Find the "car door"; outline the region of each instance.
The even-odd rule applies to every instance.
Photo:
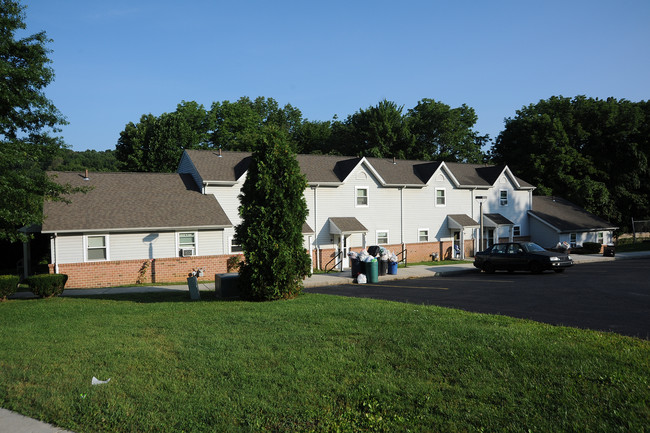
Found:
[[[508,269],[507,256],[506,252],[507,250],[507,244],[496,244],[492,246],[490,258],[496,270],[497,269]]]
[[[524,250],[519,243],[509,243],[508,245],[506,254],[510,269],[515,270],[522,270],[527,269],[527,263],[526,254]]]

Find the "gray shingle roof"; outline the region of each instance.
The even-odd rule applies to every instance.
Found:
[[[42,228],[43,232],[85,231],[98,230],[132,230],[140,228],[153,229],[172,228],[205,228],[232,227],[231,222],[213,195],[204,195],[198,190],[194,181],[189,175],[153,173],[90,173],[88,182],[84,180],[81,174],[74,172],[50,172],[56,182],[76,186],[92,187],[89,192],[70,195],[71,203],[45,201],[44,206],[45,219]]]
[[[465,214],[453,214],[451,215],[447,215],[447,218],[455,223],[460,227],[476,227],[481,225],[477,222],[467,215]],[[449,220],[448,223],[449,226]]]
[[[223,151],[220,158],[218,151],[208,150],[185,150],[197,169],[203,181],[234,182],[240,178],[248,168],[252,154],[248,152],[241,152]],[[394,163],[392,158],[370,158],[365,158],[387,185],[410,185],[425,186],[442,163],[433,161],[397,160]],[[296,156],[302,171],[309,183],[341,183],[359,163],[363,159],[358,157],[306,154],[302,154]],[[488,166],[480,164],[450,163],[445,164],[462,186],[482,186],[489,187],[494,185],[506,166]],[[530,184],[516,177],[522,188],[533,188]]]
[[[514,223],[502,215],[498,213],[484,213],[484,217],[486,217],[490,220],[497,225],[514,225]]]
[[[544,221],[550,225],[556,228],[561,232],[570,232],[596,230],[604,230],[617,229],[611,223],[588,212],[582,208],[564,199],[558,197],[538,196],[533,196],[532,210],[529,210],[528,213]]]
[[[330,225],[330,233],[334,234],[349,233],[365,233],[369,230],[354,217],[329,217]]]

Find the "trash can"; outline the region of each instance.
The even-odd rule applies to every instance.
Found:
[[[608,257],[614,257],[615,255],[615,246],[613,245],[608,245],[604,247],[603,252],[603,256]]]
[[[379,262],[377,260],[373,260],[373,261],[365,263],[366,271],[367,282],[370,283],[377,283],[378,281],[378,267]]]
[[[378,274],[379,276],[383,276],[387,274],[388,272],[388,260],[379,260],[379,269]]]
[[[352,258],[350,259],[351,271],[351,277],[355,279],[360,272],[360,262],[358,258]]]
[[[390,261],[388,264],[388,274],[392,275],[396,275],[397,273],[398,266],[398,262]]]
[[[367,251],[369,255],[373,257],[377,257],[380,253],[380,246],[374,245],[376,246],[372,246],[368,247]]]

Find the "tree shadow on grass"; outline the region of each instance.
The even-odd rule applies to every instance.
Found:
[[[200,291],[200,300],[192,300],[188,291],[170,291],[150,292],[118,293],[114,294],[79,294],[63,296],[63,298],[72,299],[106,300],[120,302],[149,303],[177,302],[181,303],[208,302],[231,302],[241,300],[237,297],[222,298],[217,296],[213,290],[207,291]],[[38,300],[41,298],[33,297],[24,297],[11,299],[16,301],[29,300]]]

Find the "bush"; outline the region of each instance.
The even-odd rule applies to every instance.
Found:
[[[588,242],[584,242],[582,246],[583,249],[585,254],[595,254],[600,253],[601,249],[601,245],[600,243]]]
[[[13,295],[17,290],[20,279],[18,276],[12,275],[0,275],[0,300],[5,300],[9,296]]]
[[[26,282],[29,286],[31,290],[36,296],[45,297],[59,296],[63,291],[68,278],[68,276],[64,274],[42,274],[40,275],[35,275],[27,278]]]

